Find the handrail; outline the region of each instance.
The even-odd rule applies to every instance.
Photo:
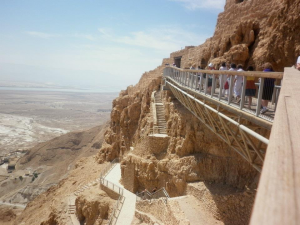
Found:
[[[270,143],[269,142],[269,140],[253,131],[245,126],[241,124],[240,124],[234,120],[225,115],[221,113],[215,109],[209,106],[190,95],[186,93],[184,93],[198,103],[202,105],[206,108],[215,113],[216,114],[217,114],[229,122],[233,124],[244,131],[253,136],[257,136],[255,137],[260,139],[259,140],[266,144]],[[177,89],[177,90],[183,92],[180,89],[175,86],[172,86]]]
[[[218,107],[220,106],[236,114],[242,113],[246,118],[255,123],[258,123],[265,128],[270,129],[272,125],[274,112],[276,111],[277,100],[279,95],[279,89],[275,83],[279,83],[278,78],[282,77],[282,73],[269,72],[242,72],[232,71],[200,70],[184,70],[174,67],[166,67],[163,75],[165,80],[177,85],[183,90],[187,90],[193,94],[211,102]],[[260,76],[260,82],[257,89],[254,84],[254,80],[247,80],[247,77],[251,77],[253,75],[252,77]],[[204,71],[211,75],[206,79]],[[253,85],[250,85],[255,87],[247,87],[248,83]],[[244,77],[236,77],[233,75],[240,75]],[[221,74],[219,78],[217,78],[216,74]],[[262,115],[266,112],[271,112],[264,115]],[[234,101],[234,96],[236,96],[236,101]],[[260,108],[262,104],[265,108]],[[265,101],[261,101],[264,97]],[[246,90],[250,91],[248,94]],[[231,74],[227,76],[226,74]]]
[[[300,224],[300,166],[299,162],[300,156],[300,143],[299,139],[300,127],[300,119],[299,115],[300,107],[299,97],[300,93],[300,72],[292,68],[285,68],[285,73],[278,103],[277,110],[270,138],[270,143],[268,146],[263,168],[258,187],[252,215],[250,225],[265,224],[279,225],[283,224],[296,225]]]
[[[183,69],[175,67],[168,66],[165,68],[170,68],[175,70],[183,72],[198,73],[203,73],[221,75],[231,75],[248,76],[260,78],[267,78],[282,79],[283,77],[283,72],[271,72],[253,71],[242,71],[244,72],[238,71],[220,70],[206,70],[188,69]]]
[[[263,153],[262,144],[268,145],[268,139],[259,134],[245,126],[240,123],[240,121],[237,122],[217,109],[214,108],[209,105],[205,101],[201,101],[195,97],[184,91],[175,85],[167,81],[167,84],[170,88],[172,92],[179,101],[205,125],[220,138],[224,141],[234,150],[239,154],[253,166],[256,170],[261,171],[261,164],[263,161]],[[256,144],[253,142],[257,142]]]
[[[153,121],[154,126],[158,125],[157,124],[157,119],[156,110],[155,95],[156,91],[153,91],[151,97],[152,103],[152,107]]]
[[[105,168],[101,170],[100,175],[100,179],[103,177],[104,178],[108,172],[109,171],[110,171],[115,164],[119,162],[119,159],[117,158],[116,157],[113,161],[109,162],[109,163]]]
[[[114,214],[116,213],[116,212],[122,199],[123,199],[123,195],[124,189],[117,185],[111,182],[104,178],[107,174],[115,165],[115,164],[119,162],[119,160],[120,159],[116,158],[105,167],[100,173],[100,183],[111,190],[118,194],[119,194],[119,196],[109,220],[108,225],[112,224],[113,220],[113,218],[117,218],[119,216]],[[116,191],[115,192],[115,187],[118,190]]]
[[[148,200],[161,198],[165,198],[164,200],[166,204],[167,202],[169,197],[168,193],[164,187],[152,193],[150,193],[147,189],[141,192],[136,194],[136,201],[144,200],[148,199]],[[161,194],[163,195],[160,195]]]

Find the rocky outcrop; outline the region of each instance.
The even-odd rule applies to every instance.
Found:
[[[76,215],[79,221],[87,225],[96,225],[105,224],[109,221],[109,216],[113,208],[113,205],[114,201],[103,191],[96,189],[98,190],[93,193],[89,192],[90,193],[81,195],[77,198],[75,203],[76,207]]]
[[[230,63],[233,62],[238,64],[240,63],[246,66],[253,65],[259,70],[264,62],[271,62],[274,66],[275,70],[282,71],[284,67],[294,65],[297,57],[300,53],[300,42],[299,38],[300,32],[300,0],[274,0],[270,1],[258,0],[227,0],[224,12],[220,13],[218,19],[215,32],[212,38],[207,39],[205,43],[199,46],[193,48],[189,47],[183,50],[172,53],[170,59],[181,57],[181,68],[188,68],[193,65],[195,67],[199,66],[204,67],[211,61],[215,64],[219,64],[223,61]]]
[[[122,174],[124,186],[133,192],[140,191],[146,188],[151,191],[154,187],[165,187],[171,196],[176,196],[185,194],[187,184],[191,182],[202,181],[207,181],[225,184],[242,189],[246,186],[256,187],[259,175],[253,168],[209,130],[195,117],[180,104],[177,100],[173,99],[171,93],[166,92],[164,98],[168,130],[168,136],[167,145],[152,144],[158,148],[159,152],[152,151],[148,142],[156,140],[150,136],[146,137],[137,144],[122,161]],[[143,129],[147,129],[146,125]]]
[[[156,69],[144,74],[137,85],[128,87],[127,90],[121,92],[118,98],[113,101],[113,108],[111,114],[110,128],[106,131],[103,145],[97,157],[99,164],[106,160],[110,161],[119,156],[122,157],[130,148],[130,147],[142,137],[145,130],[143,128],[145,127],[150,116],[150,108],[151,94],[153,90],[157,90],[161,81],[161,76],[163,69],[162,65]]]
[[[143,189],[164,186],[172,196],[180,195],[185,193],[187,183],[198,181],[208,181],[226,184],[238,188],[243,188],[247,186],[254,188],[257,184],[259,174],[225,144],[206,128],[174,98],[170,92],[164,92],[163,101],[165,107],[169,139],[167,145],[157,153],[145,148],[146,142],[145,136],[149,134],[149,130],[152,125],[149,103],[150,104],[151,91],[159,89],[162,67],[144,74],[138,84],[120,93],[119,97],[114,101],[110,127],[105,136],[105,142],[97,158],[99,163],[119,156],[122,160],[122,174],[132,178],[129,185],[125,180],[124,184],[134,191]],[[206,66],[209,61],[219,65],[222,61],[240,63],[246,65],[254,65],[259,69],[264,62],[268,61],[274,64],[275,70],[282,70],[284,66],[289,66],[293,64],[297,55],[300,54],[299,26],[300,18],[299,12],[300,0],[293,1],[289,0],[280,1],[246,0],[242,1],[228,0],[225,7],[225,11],[219,15],[215,32],[212,38],[207,39],[205,43],[199,46],[189,46],[184,49],[171,54],[169,59],[164,59],[162,64],[171,63],[181,57],[181,68],[187,68],[191,66]],[[134,146],[134,150],[130,151],[131,146]],[[124,157],[129,151],[129,155]]]

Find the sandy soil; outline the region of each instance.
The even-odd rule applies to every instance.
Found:
[[[5,205],[0,204],[0,224],[3,225],[12,225],[15,218],[21,213],[23,209],[15,206]]]

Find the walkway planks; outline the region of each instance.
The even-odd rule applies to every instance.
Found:
[[[300,224],[300,105],[299,101],[300,95],[300,72],[291,68],[285,68],[283,82],[273,126],[271,133],[270,142],[267,151],[260,181],[251,220],[251,225],[262,224],[268,224],[277,225],[286,224],[293,225]]]

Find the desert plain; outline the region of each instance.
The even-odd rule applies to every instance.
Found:
[[[117,96],[117,93],[97,93],[75,92],[41,91],[11,90],[0,90],[0,157],[12,151],[25,150],[32,147],[38,143],[46,141],[71,131],[76,131],[85,130],[92,127],[100,125],[109,119],[113,99]]]

